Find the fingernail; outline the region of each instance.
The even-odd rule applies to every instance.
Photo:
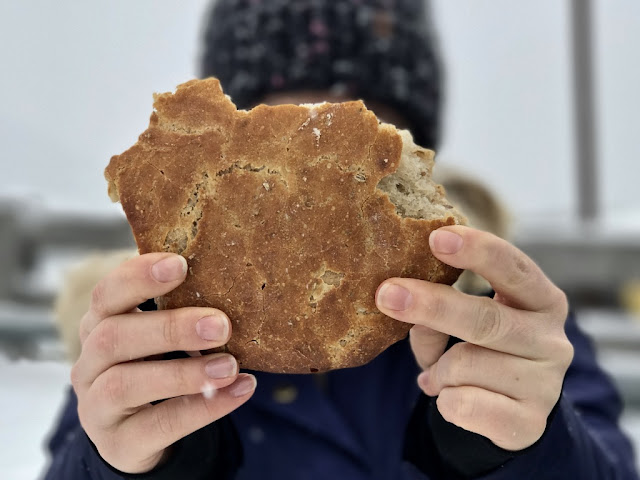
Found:
[[[412,303],[412,295],[410,291],[400,285],[389,283],[384,283],[378,292],[377,299],[378,305],[388,310],[401,311],[406,310]]]
[[[234,397],[240,397],[245,395],[252,391],[256,388],[257,383],[256,378],[252,375],[247,375],[238,378],[228,389],[229,393]]]
[[[432,251],[434,252],[446,254],[455,254],[463,247],[463,240],[461,236],[452,232],[445,230],[436,230],[431,233],[429,239],[429,244]]]
[[[205,365],[205,372],[210,378],[219,379],[229,377],[235,374],[237,370],[237,363],[234,357],[225,354],[224,356],[218,357],[211,360]]]
[[[169,257],[159,261],[152,266],[151,273],[154,279],[159,282],[165,283],[181,279],[187,273],[187,263],[183,256],[173,255]]]
[[[224,341],[228,338],[229,330],[228,319],[221,315],[213,315],[200,318],[196,324],[196,332],[203,340],[212,341]]]

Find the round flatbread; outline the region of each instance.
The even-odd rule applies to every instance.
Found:
[[[427,242],[431,231],[442,226],[465,222],[461,214],[447,202],[442,188],[430,180],[434,153],[415,145],[409,133],[383,123],[359,101],[337,104],[258,106],[249,111],[237,110],[216,79],[187,81],[173,93],[156,94],[150,124],[133,147],[112,158],[105,172],[112,199],[122,204],[141,253],[169,251],[183,255],[190,265],[186,281],[174,291],[156,300],[160,309],[194,306],[216,307],[227,313],[232,322],[232,337],[224,349],[235,355],[242,368],[272,372],[305,373],[362,365],[405,336],[411,325],[388,318],[376,309],[374,297],[377,286],[389,277],[412,277],[451,285],[460,272],[438,261],[431,253]]]

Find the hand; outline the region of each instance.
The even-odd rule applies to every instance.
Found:
[[[149,360],[144,358],[168,352],[204,350],[225,345],[230,335],[230,321],[223,312],[210,308],[187,308],[142,313],[135,307],[147,299],[162,295],[172,290],[184,281],[188,265],[183,257],[168,253],[151,253],[126,262],[106,276],[94,289],[90,308],[81,321],[80,332],[82,352],[71,373],[72,383],[78,398],[78,411],[80,423],[104,460],[120,471],[131,473],[139,473],[151,470],[161,461],[169,446],[181,438],[226,415],[248,400],[256,386],[255,376],[238,373],[238,364],[231,355],[221,353],[192,358],[169,360]],[[150,402],[167,399],[154,405]]]
[[[490,234],[462,226],[442,227],[432,233],[429,240],[432,253],[443,262],[458,268],[469,269],[488,280],[496,293],[494,299],[467,295],[447,286],[414,279],[394,278],[382,283],[376,294],[377,307],[385,314],[398,320],[414,324],[410,333],[411,348],[423,371],[418,378],[419,387],[429,396],[438,396],[437,407],[446,420],[468,430],[485,436],[498,446],[515,452],[534,444],[544,433],[548,416],[559,398],[565,374],[573,358],[573,348],[565,335],[564,328],[568,307],[565,295],[547,278],[533,261],[509,243]],[[450,335],[465,340],[444,352]]]

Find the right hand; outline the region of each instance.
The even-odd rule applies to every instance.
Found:
[[[145,300],[168,293],[184,281],[187,268],[184,258],[172,253],[150,253],[127,261],[103,278],[94,289],[90,308],[81,321],[80,330],[82,352],[71,372],[71,380],[78,399],[78,415],[82,426],[104,460],[118,470],[128,473],[141,473],[149,471],[159,464],[173,443],[231,412],[247,401],[255,390],[255,376],[238,373],[238,364],[230,354],[217,353],[199,357],[169,360],[144,360],[148,357],[169,352],[206,350],[224,345],[229,339],[231,327],[228,317],[221,311],[211,308],[189,307],[166,311],[140,312],[136,307]],[[151,402],[165,399],[156,405]]]

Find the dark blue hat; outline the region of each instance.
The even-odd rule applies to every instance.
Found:
[[[225,91],[239,108],[250,108],[268,94],[279,91],[329,89],[352,98],[377,101],[392,107],[407,120],[416,142],[427,147],[436,148],[439,137],[439,114],[441,103],[441,69],[437,56],[427,7],[423,0],[218,0],[213,4],[206,27],[204,54],[202,60],[202,75],[219,77]]]

